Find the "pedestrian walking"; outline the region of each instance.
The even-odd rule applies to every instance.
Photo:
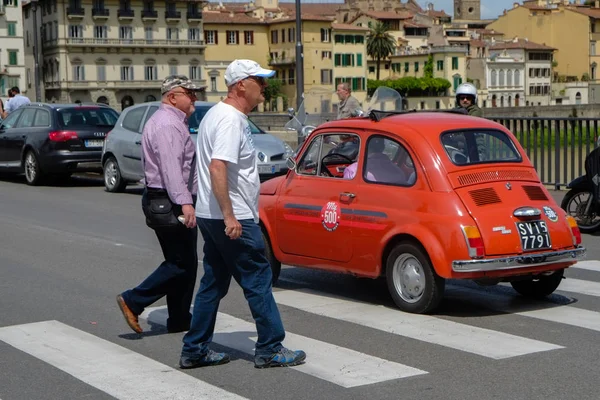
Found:
[[[3,110],[2,114],[2,118],[6,118],[9,114],[18,108],[23,105],[30,104],[29,98],[20,94],[20,89],[16,86],[9,89],[8,94],[9,98],[6,105]]]
[[[266,78],[274,76],[274,71],[261,68],[259,64],[250,60],[235,60],[226,68],[225,79],[228,89],[227,98],[209,110],[199,126],[197,149],[199,186],[196,213],[198,226],[204,240],[204,272],[194,304],[191,328],[185,336],[180,361],[180,368],[193,368],[227,363],[231,360],[228,354],[215,352],[209,348],[213,336],[220,300],[227,294],[232,276],[241,286],[256,324],[258,338],[256,343],[254,363],[257,368],[298,365],[305,360],[306,354],[302,351],[292,351],[281,345],[286,333],[272,292],[272,275],[271,268],[264,254],[265,248],[259,225],[258,205],[260,181],[257,166],[257,153],[254,147],[247,114],[265,100],[264,91],[267,86]]]
[[[201,89],[184,75],[170,75],[162,83],[162,102],[159,108],[146,123],[142,135],[142,153],[146,187],[141,200],[148,225],[153,227],[165,259],[152,274],[136,287],[126,291],[117,296],[117,302],[129,326],[137,333],[143,332],[137,318],[147,307],[166,295],[168,311],[167,330],[171,333],[189,330],[191,318],[190,309],[197,273],[197,232],[194,207],[197,190],[197,178],[195,164],[195,147],[189,133],[188,119],[195,111],[196,91]],[[155,206],[165,210],[172,209],[171,216],[174,220],[170,225],[154,225],[152,212]],[[181,223],[177,219],[175,213],[180,215]],[[170,214],[157,214],[162,218]]]

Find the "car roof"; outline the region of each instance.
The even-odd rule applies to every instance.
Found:
[[[24,107],[38,107],[50,109],[55,110],[71,108],[76,108],[80,107],[85,108],[107,108],[116,111],[111,107],[107,105],[103,104],[91,103],[81,103],[83,104],[73,103],[66,104],[58,103],[50,103],[32,102],[32,103],[24,105]]]
[[[153,101],[151,102],[146,102],[137,104],[127,108],[136,108],[138,107],[151,105],[154,106],[160,106],[161,102],[162,101]],[[195,106],[212,106],[218,103],[215,102],[199,101],[195,101]]]

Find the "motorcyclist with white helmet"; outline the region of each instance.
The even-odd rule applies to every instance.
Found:
[[[457,88],[456,93],[457,108],[464,108],[468,114],[472,116],[483,117],[483,113],[480,107],[476,104],[477,96],[477,89],[473,84],[469,83],[463,83]]]

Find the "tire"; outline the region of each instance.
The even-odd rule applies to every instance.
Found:
[[[579,196],[587,194],[591,199],[591,194],[588,190],[582,189],[571,189],[566,194],[561,203],[561,208],[567,212],[567,214],[576,219],[579,228],[582,233],[591,233],[600,230],[600,217],[595,213],[592,214],[591,221],[587,218],[583,218],[583,213],[587,202],[578,204],[576,202]],[[595,222],[593,218],[597,218]]]
[[[272,284],[275,285],[278,281],[281,270],[281,264],[275,257],[272,250],[271,243],[264,229],[261,229],[261,231],[265,247],[265,256],[269,262],[272,272]]]
[[[43,182],[44,176],[39,164],[37,157],[33,151],[34,150],[28,150],[24,157],[24,168],[26,183],[31,186],[38,186]]]
[[[121,174],[120,169],[116,160],[114,157],[109,157],[104,164],[103,169],[103,175],[104,179],[105,189],[108,192],[114,193],[123,192],[126,186],[126,183]]]
[[[512,287],[520,294],[526,297],[538,299],[543,298],[553,293],[557,289],[561,282],[564,274],[564,269],[561,269],[550,275],[532,279],[515,281],[511,282]]]
[[[411,243],[402,243],[395,246],[386,260],[386,279],[389,292],[398,308],[405,312],[421,314],[434,310],[442,300],[445,287],[445,280],[436,274],[427,255],[421,247]]]

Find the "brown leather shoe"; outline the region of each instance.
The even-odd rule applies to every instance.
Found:
[[[116,299],[119,307],[127,323],[132,330],[139,334],[143,332],[143,331],[138,321],[138,316],[133,313],[127,305],[121,295],[118,295]]]

